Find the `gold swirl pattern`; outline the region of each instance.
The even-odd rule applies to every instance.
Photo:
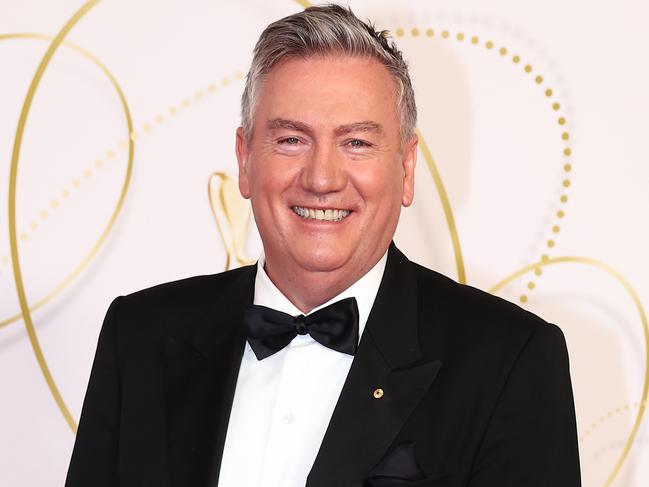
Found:
[[[10,170],[9,189],[9,238],[14,278],[21,310],[28,336],[41,371],[54,398],[57,405],[70,428],[75,432],[77,427],[76,423],[69,411],[58,389],[44,357],[33,323],[25,291],[24,283],[21,271],[17,241],[16,216],[16,186],[20,152],[26,123],[34,96],[49,63],[66,36],[73,27],[97,4],[99,0],[89,0],[69,19],[52,41],[41,61],[31,82],[20,114],[13,146]],[[124,200],[130,177],[130,170],[119,201],[111,220],[117,216]],[[132,155],[133,149],[132,144],[128,152]],[[88,260],[92,258],[90,254]]]
[[[88,266],[105,242],[112,229],[121,210],[129,185],[132,170],[134,154],[133,145],[133,137],[128,137],[128,142],[124,141],[120,142],[120,147],[128,149],[127,167],[119,198],[111,216],[100,236],[95,242],[89,251],[75,268],[56,286],[43,297],[30,305],[29,310],[33,312],[45,305],[53,299],[79,276],[84,269]],[[119,98],[127,126],[129,135],[133,133],[133,124],[129,106],[121,87],[109,69],[94,55],[80,46],[64,40],[61,44],[80,53],[98,67],[107,77]],[[13,34],[0,34],[0,40],[23,39],[45,40],[49,41],[53,40],[51,36],[33,33],[15,33]],[[0,328],[4,327],[21,319],[23,313],[19,313],[4,319],[0,320]],[[72,180],[72,187],[80,187],[79,177]],[[110,159],[115,158],[115,151],[108,150],[106,156]],[[100,158],[95,161],[95,167],[99,168],[104,164]],[[41,219],[48,218],[47,210],[41,210]],[[52,199],[51,207],[56,208],[59,204],[56,199]],[[71,195],[65,189],[62,194],[65,199]],[[84,172],[85,177],[89,177],[91,173],[87,168]],[[26,240],[25,234],[21,234],[21,240]],[[32,221],[32,229],[38,228]]]
[[[91,251],[75,269],[59,284],[42,298],[29,306],[32,312],[48,303],[66,287],[76,279],[87,265],[88,266],[110,232],[116,220],[112,218],[107,224],[101,238],[94,244]],[[95,57],[90,53],[77,45],[64,41],[63,45],[78,50],[100,67],[111,81],[121,100],[129,129],[133,129],[129,110],[121,88],[108,69]],[[140,139],[141,134],[151,134],[156,125],[162,125],[167,120],[162,113],[158,113],[151,122],[144,122],[141,132],[130,130],[130,141],[133,142]],[[178,105],[170,105],[167,111],[169,117],[173,117],[194,105],[189,97],[184,97]],[[199,102],[205,99],[207,94],[212,95],[219,91],[216,83],[209,83],[205,90],[199,89],[193,94],[193,102]],[[13,38],[42,39],[51,40],[51,36],[27,33],[21,34],[0,34],[0,40]],[[226,87],[230,85],[233,80],[239,81],[243,79],[243,74],[238,70],[231,76],[225,76],[220,81],[221,86]],[[0,328],[21,320],[22,314],[18,313],[0,321]],[[115,158],[117,153],[116,149],[107,149],[106,158],[110,160]],[[120,149],[127,149],[130,143],[122,139],[116,146]],[[73,188],[78,188],[81,184],[80,177],[74,177],[71,184]],[[127,169],[130,173],[133,160],[133,152],[128,156]],[[42,220],[47,218],[51,215],[46,208],[39,213]],[[104,160],[96,159],[94,164],[97,170],[104,166]],[[50,205],[52,209],[60,207],[61,202],[53,198]],[[69,200],[71,193],[65,188],[62,193],[64,200]],[[82,176],[88,178],[93,174],[88,167],[83,172]],[[11,261],[8,257],[0,257],[0,263],[6,265]],[[30,226],[33,232],[39,227],[32,221]],[[23,232],[21,240],[28,240]]]
[[[462,254],[460,240],[448,195],[438,168],[421,132],[417,128],[417,133],[419,140],[419,147],[424,158],[427,164],[428,169],[432,177],[443,208],[453,247],[458,277],[458,281],[463,284],[467,283],[465,267]]]
[[[642,324],[646,359],[645,364],[644,381],[637,415],[631,432],[626,441],[622,452],[604,486],[609,487],[617,476],[624,462],[627,458],[638,432],[646,409],[647,396],[649,391],[649,325],[646,312],[637,293],[628,281],[617,271],[605,263],[587,257],[573,256],[564,256],[545,259],[522,268],[509,275],[490,288],[488,292],[495,293],[514,280],[538,268],[561,263],[577,263],[591,266],[603,271],[617,280],[624,288],[634,303]]]
[[[210,177],[208,185],[208,194],[217,226],[226,251],[226,261],[225,270],[229,270],[234,259],[236,267],[251,264],[256,260],[244,257],[244,250],[251,213],[251,208],[249,202],[241,197],[237,184],[228,174],[221,172],[215,172]]]

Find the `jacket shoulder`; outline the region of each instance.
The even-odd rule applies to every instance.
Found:
[[[195,276],[159,284],[120,297],[122,308],[143,307],[149,308],[153,306],[166,308],[181,305],[190,306],[197,302],[202,302],[207,298],[213,299],[226,289],[240,277],[249,272],[255,266],[247,266],[215,274]]]
[[[121,330],[121,334],[131,336],[135,335],[164,334],[172,329],[184,326],[201,318],[235,285],[243,279],[254,276],[255,266],[247,266],[217,274],[197,276],[160,284],[116,298],[111,305],[114,318],[119,324],[115,325]]]
[[[535,336],[555,343],[563,341],[563,334],[557,326],[549,323],[540,317],[511,302],[474,287],[459,283],[439,273],[413,263],[418,280],[420,333],[432,340],[441,340],[452,348],[463,349],[465,353],[479,350],[501,352],[508,348],[512,350],[520,350],[531,337]]]

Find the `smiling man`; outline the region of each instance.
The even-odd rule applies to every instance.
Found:
[[[67,486],[372,487],[384,486],[491,487],[578,487],[580,480],[574,409],[565,341],[560,330],[516,306],[412,263],[391,243],[402,207],[412,204],[417,145],[415,100],[406,64],[394,44],[347,9],[332,5],[311,8],[271,24],[257,42],[242,101],[242,126],[235,133],[241,195],[250,199],[264,249],[257,264],[225,273],[169,283],[114,300],[101,332],[67,481]]]

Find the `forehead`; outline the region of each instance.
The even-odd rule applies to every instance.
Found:
[[[388,69],[374,58],[368,57],[341,55],[319,55],[305,58],[290,58],[279,62],[265,75],[257,93],[257,105],[254,115],[254,125],[263,124],[274,118],[284,118],[300,120],[306,123],[335,124],[353,123],[363,120],[373,120],[384,125],[398,123],[396,108],[396,84]]]

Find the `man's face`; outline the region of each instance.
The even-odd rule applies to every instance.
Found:
[[[397,226],[401,205],[410,206],[413,196],[413,181],[417,142],[415,137],[401,145],[399,115],[396,109],[395,84],[386,68],[374,59],[343,56],[317,56],[306,59],[291,59],[274,66],[259,86],[251,136],[247,144],[241,129],[237,130],[237,155],[239,163],[239,184],[242,195],[250,199],[265,251],[269,275],[284,273],[296,278],[303,272],[339,273],[342,278],[359,278],[377,262],[388,247]]]

